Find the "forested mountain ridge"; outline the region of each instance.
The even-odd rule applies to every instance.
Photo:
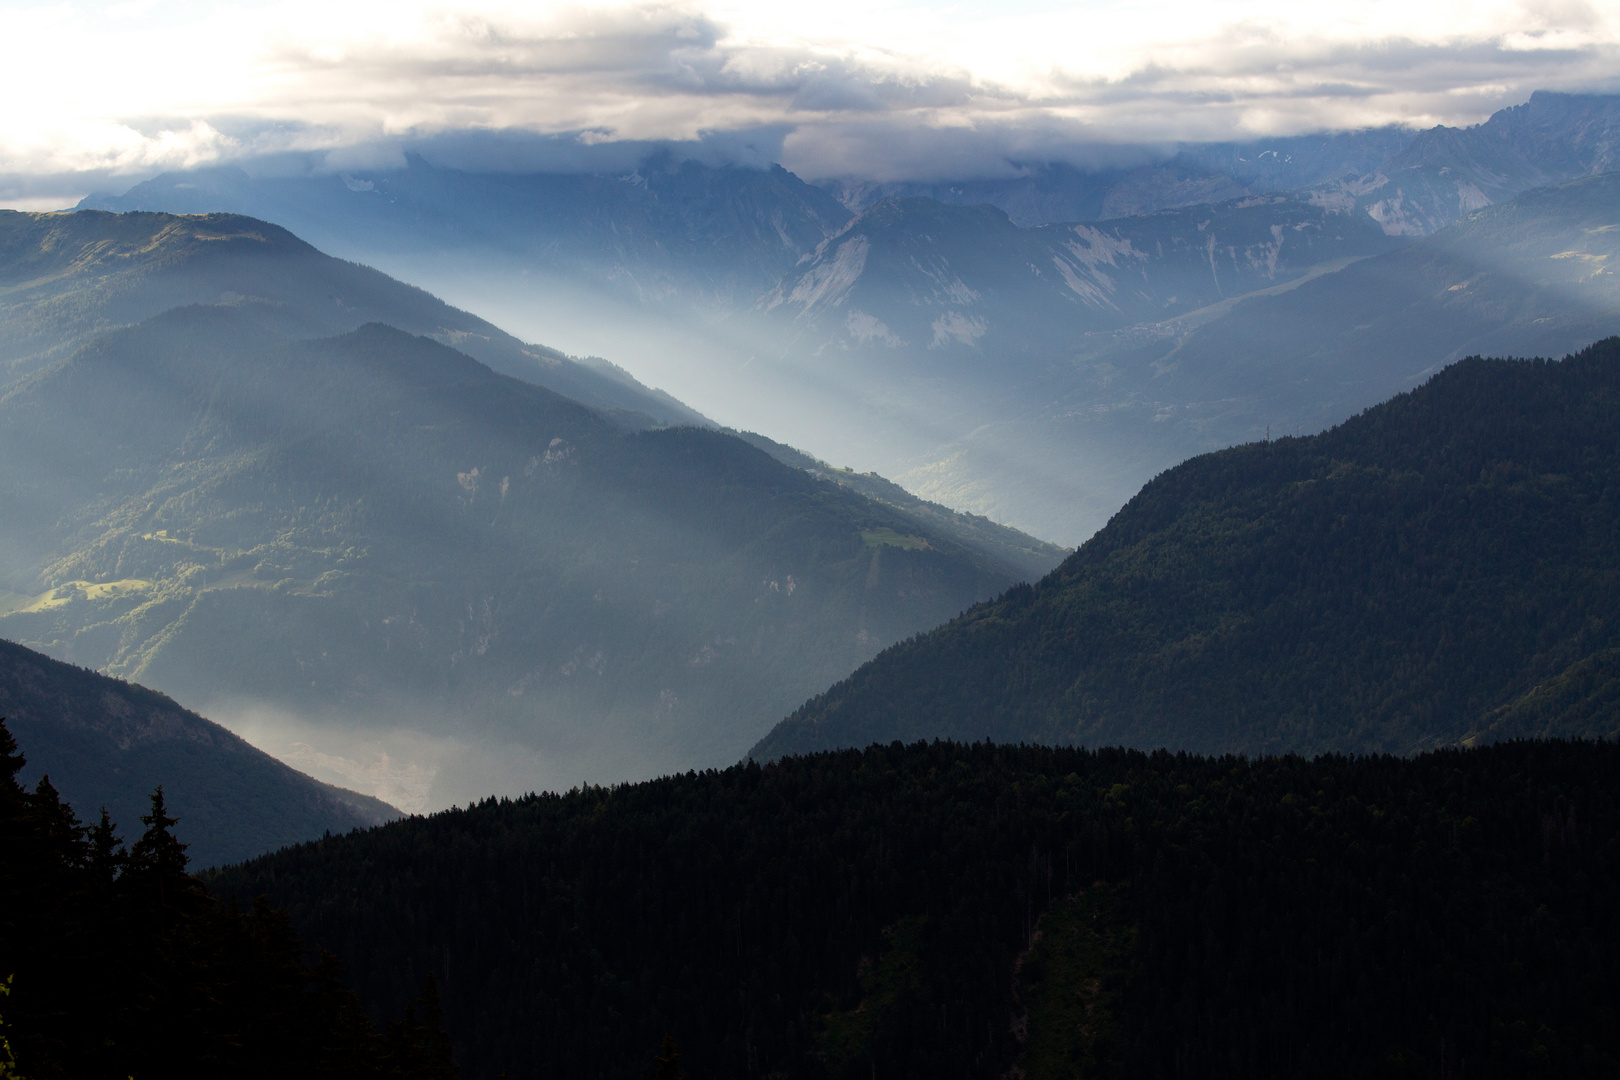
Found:
[[[161,785],[179,822],[174,834],[189,846],[192,865],[206,867],[236,862],[297,842],[379,824],[400,816],[400,811],[377,799],[317,781],[258,750],[225,729],[185,709],[163,694],[65,664],[10,642],[0,641],[0,716],[28,750],[29,762],[17,778],[32,787],[45,774],[62,798],[88,816],[105,807],[117,822],[137,822],[153,790]]]
[[[395,1012],[424,972],[438,979],[458,1062],[468,1076],[646,1076],[665,1036],[674,1037],[688,1075],[714,1078],[1003,1077],[1014,1067],[1030,1079],[1279,1077],[1606,1077],[1620,1064],[1620,1005],[1610,972],[1619,960],[1615,743],[1513,743],[1400,758],[1241,759],[1056,748],[900,744],[478,805],[299,847],[212,875],[209,885],[229,897],[269,896],[310,940],[337,951],[373,1013]]]
[[[1612,338],[1559,363],[1471,359],[1321,435],[1265,441],[1195,458],[1159,476],[1059,568],[1033,587],[1018,587],[928,634],[897,645],[783,721],[754,751],[756,757],[919,737],[1168,747],[1206,752],[1409,752],[1457,741],[1488,728],[1488,715],[1620,641],[1620,552],[1614,544],[1620,509],[1620,340]],[[1620,735],[1613,712],[1587,710],[1576,725],[1535,728],[1535,734],[1591,737]]]
[[[288,342],[232,306],[182,308],[104,337],[14,386],[0,398],[0,529],[8,586],[0,633],[47,653],[171,692],[217,718],[231,701],[265,702],[313,724],[303,741],[352,759],[317,739],[359,729],[439,739],[421,763],[436,806],[499,788],[629,775],[738,757],[784,711],[899,637],[938,623],[1024,575],[905,512],[785,465],[723,432],[694,428],[626,432],[584,405],[496,372],[442,344],[373,323],[336,339]]]
[[[576,361],[553,349],[524,343],[487,322],[375,270],[325,255],[278,225],[230,214],[180,216],[164,213],[109,213],[35,214],[0,210],[0,385],[68,355],[96,335],[187,304],[229,304],[250,312],[255,320],[291,337],[314,338],[348,332],[368,322],[382,322],[447,343],[503,372],[534,382],[614,414],[633,427],[661,423],[707,423],[699,414],[664,393],[644,387],[620,370]]]

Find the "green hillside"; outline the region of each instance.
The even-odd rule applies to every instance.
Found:
[[[642,774],[739,757],[774,719],[897,639],[940,622],[1024,576],[899,510],[784,465],[729,435],[694,427],[628,433],[590,408],[494,371],[436,342],[373,324],[336,339],[289,342],[232,306],[183,308],[100,338],[0,395],[0,559],[10,593],[0,614],[0,635],[76,663],[164,690],[216,717],[223,699],[263,702],[317,725],[417,732],[483,748],[483,759],[440,772],[439,805],[495,788]]]
[[[1558,363],[1471,359],[1454,365],[1422,386],[1318,436],[1261,442],[1198,457],[1158,477],[1059,568],[1033,587],[1017,587],[934,631],[894,647],[786,719],[752,751],[756,757],[922,737],[1181,748],[1206,752],[1410,752],[1479,734],[1620,735],[1620,716],[1582,689],[1613,667],[1608,659],[1583,676],[1575,666],[1620,642],[1620,550],[1614,542],[1620,515],[1620,339],[1611,339]]]
[[[686,1076],[712,1078],[1163,1078],[1602,1078],[1620,1069],[1620,995],[1616,991],[1620,750],[1611,743],[1514,743],[1401,758],[1244,759],[1030,747],[897,744],[474,806],[298,847],[213,875],[209,884],[225,896],[269,895],[309,940],[337,951],[369,1010],[396,1014],[425,972],[438,981],[458,1062],[469,1078],[651,1076],[662,1039],[673,1038]]]
[[[327,256],[278,225],[234,214],[176,215],[160,213],[23,213],[0,209],[0,385],[72,353],[96,335],[188,304],[225,304],[251,313],[255,320],[291,337],[312,338],[345,333],[373,320],[437,339],[501,371],[539,384],[613,414],[632,427],[664,423],[707,423],[699,414],[663,392],[644,387],[621,370],[578,362],[550,348],[524,343],[487,322],[371,268]]]
[[[26,751],[29,762],[17,778],[31,787],[45,774],[63,799],[89,820],[105,807],[116,821],[134,824],[146,810],[151,791],[163,785],[170,809],[181,819],[175,835],[189,845],[192,864],[203,868],[238,861],[297,842],[378,824],[401,816],[398,810],[378,800],[316,781],[258,750],[225,729],[185,709],[162,694],[54,660],[9,642],[0,641],[0,715]]]

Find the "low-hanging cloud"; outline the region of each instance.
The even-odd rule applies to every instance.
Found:
[[[541,6],[478,2],[285,2],[168,10],[165,4],[13,6],[0,15],[8,39],[71,42],[71,51],[15,49],[0,77],[9,100],[33,104],[0,118],[0,198],[16,204],[200,164],[236,160],[297,160],[335,169],[387,167],[410,149],[468,167],[594,169],[670,146],[751,165],[777,159],[808,178],[933,179],[998,175],[1019,159],[1093,161],[1109,147],[1405,124],[1469,123],[1538,89],[1612,90],[1620,86],[1620,14],[1575,0],[1519,3],[1364,3],[1345,13],[1271,2],[1036,6],[974,16],[928,3],[704,6],[655,2]]]

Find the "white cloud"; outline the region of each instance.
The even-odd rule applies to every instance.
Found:
[[[828,0],[812,5],[753,2],[528,4],[448,0],[186,4],[126,0],[106,5],[51,3],[0,8],[0,35],[42,47],[9,50],[0,85],[8,101],[29,103],[0,117],[0,197],[38,197],[38,183],[100,182],[199,163],[291,151],[334,151],[334,162],[396,160],[404,144],[436,139],[442,149],[467,132],[557,134],[576,145],[713,138],[714,134],[762,131],[789,167],[811,177],[854,173],[875,178],[994,173],[1009,155],[1074,156],[1076,146],[1278,134],[1383,124],[1469,123],[1538,89],[1615,89],[1620,66],[1620,16],[1614,6],[1561,0],[1475,2],[1379,0],[1334,6],[1263,0],[1091,3]],[[489,152],[502,142],[486,137],[466,144]]]

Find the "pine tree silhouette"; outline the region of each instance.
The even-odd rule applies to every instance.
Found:
[[[130,853],[129,869],[133,873],[156,875],[160,877],[184,876],[188,862],[185,852],[188,845],[181,842],[173,835],[172,830],[179,820],[167,815],[162,785],[158,785],[151,797],[151,813],[140,816],[140,821],[147,827]]]
[[[659,1056],[655,1059],[656,1065],[655,1080],[686,1080],[685,1074],[681,1071],[679,1051],[672,1037],[666,1033],[662,1041]]]
[[[14,738],[6,727],[4,717],[0,717],[0,827],[4,827],[4,823],[18,819],[22,816],[26,803],[26,790],[16,781],[17,773],[26,765],[26,760]]]
[[[69,805],[62,801],[58,792],[50,782],[48,775],[43,775],[30,799],[39,837],[44,842],[48,854],[57,865],[75,870],[88,866],[91,853],[85,836],[86,832]]]
[[[451,1040],[444,1027],[441,1003],[435,979],[430,973],[425,980],[419,997],[407,1006],[404,1019],[390,1024],[388,1038],[390,1053],[400,1076],[410,1080],[455,1080],[459,1075],[454,1062]]]
[[[122,838],[116,835],[115,829],[107,809],[102,806],[98,823],[89,830],[90,856],[89,866],[95,881],[104,891],[110,888],[128,860],[128,854],[124,848]]]

